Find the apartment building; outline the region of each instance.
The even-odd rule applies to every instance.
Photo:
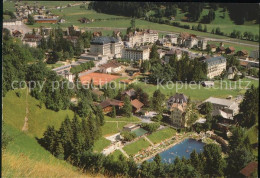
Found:
[[[110,57],[114,57],[116,58],[121,57],[122,49],[123,46],[121,42],[115,38],[113,37],[108,37],[103,36],[99,37],[96,37],[91,41],[90,52],[91,55],[106,55]]]
[[[204,60],[202,61],[207,63],[207,77],[210,79],[214,78],[215,76],[219,76],[225,69],[226,71],[226,58],[222,56],[218,56],[216,57],[212,57]]]
[[[131,47],[143,45],[146,43],[155,43],[158,39],[158,32],[151,30],[147,29],[149,30],[144,30],[139,32],[135,31],[134,33],[130,32],[127,36],[127,40],[130,48]]]
[[[122,55],[124,59],[139,60],[149,60],[150,51],[149,47],[141,47],[137,48],[125,48],[123,51],[123,55]]]

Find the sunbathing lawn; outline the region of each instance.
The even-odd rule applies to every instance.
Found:
[[[141,150],[145,149],[150,146],[150,143],[143,138],[141,139],[140,139],[137,141],[128,145],[123,148],[126,152],[128,155],[132,155],[132,156],[136,154]]]
[[[123,155],[125,157],[120,150],[115,150],[111,155],[113,156],[113,160],[116,161],[118,160],[120,155]]]
[[[154,144],[156,144],[175,135],[176,134],[176,130],[175,129],[168,127],[170,128],[166,128],[153,133],[151,135],[147,136]]]
[[[128,122],[118,122],[118,129],[117,127],[117,123],[115,122],[105,122],[105,124],[106,125],[102,126],[102,134],[103,136],[107,136],[115,134],[121,131],[122,130],[124,125],[128,124]]]
[[[94,145],[93,150],[97,152],[101,152],[105,147],[109,146],[111,142],[105,138],[103,137],[102,136],[99,140],[95,141]]]

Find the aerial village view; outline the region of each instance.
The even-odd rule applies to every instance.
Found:
[[[2,177],[9,177],[184,177],[258,177],[258,125],[259,103],[259,4],[254,3],[162,2],[76,1],[37,1],[3,0],[2,50],[2,107],[3,111],[2,128]]]

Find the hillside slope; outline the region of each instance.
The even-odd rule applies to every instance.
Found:
[[[96,175],[84,174],[79,170],[68,163],[62,160],[57,159],[37,143],[36,137],[41,138],[44,131],[48,125],[53,125],[58,128],[66,115],[73,116],[73,112],[69,110],[56,112],[46,109],[43,105],[40,110],[39,101],[28,95],[28,106],[29,110],[28,119],[28,131],[24,132],[22,131],[26,110],[26,90],[14,90],[7,93],[6,97],[3,98],[3,112],[4,128],[7,134],[13,138],[3,153],[2,162],[2,171],[4,177],[97,177],[102,177],[102,175]],[[17,91],[18,91],[22,94],[19,98],[16,94]]]

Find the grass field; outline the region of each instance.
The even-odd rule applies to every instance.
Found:
[[[116,150],[111,154],[113,157],[114,161],[117,161],[118,160],[120,155],[123,155],[125,157],[120,150]]]
[[[28,96],[28,104],[29,112],[28,119],[29,117],[28,123],[29,127],[28,132],[28,134],[34,137],[39,137],[41,138],[43,133],[46,129],[48,125],[52,125],[57,129],[59,128],[61,123],[65,118],[68,115],[71,119],[73,116],[73,112],[70,110],[62,110],[58,112],[53,111],[45,108],[44,104],[43,103],[41,110],[39,107],[40,102],[34,98],[29,95]],[[3,98],[3,116],[5,123],[12,125],[15,128],[21,130],[24,124],[24,120],[26,111],[26,90],[18,89],[20,90],[17,90],[11,91],[7,93],[6,97]],[[15,92],[17,92],[18,91],[22,92],[21,93],[21,97],[20,98],[16,96]]]
[[[237,44],[224,42],[224,47],[226,48],[232,46],[235,48],[236,52],[242,50],[247,50],[249,53],[250,55],[250,51],[258,49],[256,48],[258,47],[254,47],[240,44],[239,45]],[[214,44],[218,47],[220,44],[220,42],[216,41],[208,41],[208,44]]]
[[[155,144],[156,144],[175,135],[176,134],[176,130],[175,130],[171,128],[167,128],[160,130],[151,134],[152,135],[146,136]]]
[[[109,146],[111,142],[103,137],[102,137],[94,143],[94,147],[93,150],[97,152],[101,152],[105,147]]]
[[[167,85],[158,85],[158,86],[150,84],[146,84],[143,82],[137,82],[136,85],[141,87],[144,91],[148,93],[150,97],[152,96],[154,91],[158,89],[164,94],[168,97],[174,95],[176,92],[183,93],[188,96],[190,96],[192,100],[196,100],[201,101],[206,99],[210,97],[210,96],[215,97],[225,98],[229,95],[235,96],[239,95],[244,94],[246,90],[244,89],[239,89],[239,85],[238,81],[236,82],[228,80],[225,80],[221,81],[215,81],[215,85],[214,88],[205,88],[200,85],[196,84],[192,85],[189,88],[189,84],[173,84],[169,83],[168,88]],[[247,80],[250,84],[248,87],[252,84],[254,84],[258,88],[259,84],[257,80],[255,80],[244,78],[245,79],[241,79],[241,85],[240,83],[241,88],[245,88],[247,84]],[[236,88],[234,87],[237,86],[237,89],[233,89],[231,88]]]
[[[130,118],[126,117],[122,117],[112,118],[108,116],[105,116],[105,121],[119,121],[134,122],[138,122],[142,121],[138,118],[134,116],[128,117]]]
[[[145,149],[150,146],[150,143],[143,138],[141,139],[140,139],[137,141],[125,146],[123,149],[125,150],[128,155],[134,155],[140,151],[140,150]]]
[[[63,27],[67,27],[71,25],[75,25],[83,28],[94,27],[102,27],[121,28],[126,28],[130,26],[130,18],[128,17],[119,16],[100,13],[98,13],[92,10],[88,10],[80,8],[80,6],[76,6],[70,7],[60,10],[56,9],[51,10],[53,14],[59,15],[66,20],[65,23],[59,24],[35,24],[28,27],[33,28],[43,26],[55,27],[59,26]],[[221,9],[219,9],[216,14],[216,19],[212,23],[207,25],[208,27],[208,31],[210,32],[212,28],[217,28],[219,25],[224,32],[229,33],[233,31],[233,29],[239,30],[242,32],[246,31],[250,31],[254,33],[258,32],[258,25],[248,23],[245,25],[234,25],[227,15],[226,15],[225,19],[221,19]],[[185,30],[182,28],[176,27],[168,25],[155,23],[139,19],[136,19],[136,27],[141,28],[163,31],[175,32],[179,33]],[[216,35],[209,33],[200,32],[192,30],[185,29],[186,32],[201,36],[208,37],[223,39],[226,39],[227,37]],[[83,24],[78,21],[81,17],[85,17],[91,19],[103,19],[99,21],[97,20],[92,23],[87,24]],[[108,30],[104,29],[100,30],[95,30],[91,29],[91,31],[102,31],[105,33],[102,35],[111,35],[113,30],[113,29]],[[49,6],[52,7],[58,5],[61,3],[67,5],[67,2],[54,2]],[[4,8],[8,8],[9,9],[13,8],[12,3],[4,4]],[[252,42],[243,40],[244,43],[259,45],[257,42]],[[208,9],[204,9],[202,15],[207,14]],[[187,23],[190,25],[199,23],[181,22],[182,24]],[[41,4],[47,4],[51,2],[47,2],[41,1]],[[179,14],[179,18],[183,16],[183,14]],[[119,20],[111,19],[113,18],[120,18]],[[176,17],[176,21],[178,21],[178,14]],[[122,29],[124,35],[126,30]],[[242,40],[233,39],[236,41],[240,41]],[[164,32],[160,32],[161,36]]]
[[[5,124],[5,128],[7,132],[7,134],[13,138],[12,142],[8,145],[6,150],[3,152],[2,163],[2,175],[5,177],[69,177],[82,177],[84,173],[82,173],[74,167],[64,161],[57,159],[37,143],[36,139],[27,135],[27,134],[22,132],[18,129],[8,124]]]
[[[249,138],[251,144],[254,144],[258,142],[258,136],[257,138],[258,134],[258,124],[257,124],[253,126],[246,132]]]

